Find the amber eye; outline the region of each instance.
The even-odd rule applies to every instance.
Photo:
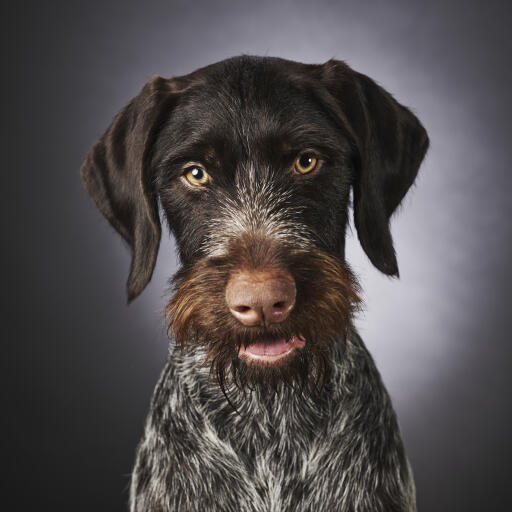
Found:
[[[184,176],[188,183],[195,187],[202,187],[208,184],[210,180],[210,177],[206,171],[201,167],[196,165],[188,168],[185,173]]]
[[[310,152],[305,152],[300,154],[295,161],[294,166],[294,170],[298,173],[303,174],[307,174],[311,172],[317,168],[319,160],[314,153]]]

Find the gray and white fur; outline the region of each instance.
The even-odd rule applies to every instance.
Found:
[[[178,346],[173,349],[154,393],[143,437],[138,449],[131,487],[131,512],[154,511],[283,512],[312,511],[370,512],[415,511],[415,490],[408,462],[405,457],[395,414],[374,362],[356,331],[353,328],[345,346],[342,342],[331,345],[332,375],[322,395],[316,400],[303,396],[284,384],[276,395],[262,397],[258,388],[244,395],[235,388],[231,390],[240,413],[234,410],[216,385],[212,383],[208,368],[203,365],[205,350],[196,349],[182,353]]]

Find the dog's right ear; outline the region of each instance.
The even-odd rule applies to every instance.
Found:
[[[161,233],[158,209],[158,199],[153,186],[153,178],[150,163],[153,145],[163,122],[175,103],[179,94],[176,80],[154,76],[146,84],[140,93],[127,104],[116,116],[102,137],[93,145],[80,169],[81,179],[85,188],[101,212],[128,244],[132,252],[132,258],[127,287],[128,303],[141,293],[151,278],[156,261]]]
[[[398,277],[398,266],[389,225],[391,216],[402,200],[415,179],[429,144],[427,133],[417,117],[408,109],[399,103],[386,91],[367,76],[356,72],[342,61],[331,60],[322,66],[323,79],[337,104],[334,108],[348,130],[358,154],[354,184],[354,215],[355,225],[362,247],[374,265],[383,273]]]

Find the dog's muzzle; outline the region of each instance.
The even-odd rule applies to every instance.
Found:
[[[237,273],[230,278],[226,287],[226,303],[232,315],[245,327],[264,327],[268,329],[286,320],[295,306],[296,292],[295,280],[287,271],[283,270],[273,272],[252,270]],[[293,336],[289,338],[279,337],[270,337],[254,341],[247,346],[241,346],[238,355],[242,360],[251,365],[275,365],[282,364],[293,355],[294,349],[300,349],[305,345],[305,341],[299,336]]]

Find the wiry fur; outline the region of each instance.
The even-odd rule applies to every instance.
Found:
[[[286,188],[276,189],[274,178],[270,169],[266,168],[260,169],[257,174],[252,165],[247,169],[241,169],[236,176],[235,192],[233,196],[220,192],[216,198],[219,207],[217,215],[211,221],[209,234],[203,243],[201,249],[210,257],[225,254],[230,241],[246,233],[250,233],[262,239],[272,240],[306,249],[313,246],[312,241],[315,235],[304,222],[296,222],[305,208],[299,204],[294,204],[291,190]]]
[[[411,511],[415,509],[414,488],[390,401],[371,358],[353,329],[346,343],[341,340],[330,345],[331,376],[320,396],[304,395],[283,383],[274,394],[262,393],[260,387],[246,394],[234,387],[229,392],[239,412],[232,408],[216,385],[212,385],[208,368],[203,365],[206,348],[199,347],[183,352],[177,348],[172,352],[155,391],[143,439],[139,445],[131,492],[132,511],[155,511],[290,512],[303,511],[378,512]]]
[[[174,277],[175,293],[165,310],[169,323],[170,333],[182,347],[189,343],[206,345],[209,349],[207,355],[213,374],[223,390],[227,370],[231,370],[233,380],[240,388],[264,383],[269,393],[283,380],[289,382],[299,378],[301,385],[321,387],[330,373],[328,347],[336,337],[346,337],[352,312],[359,302],[355,280],[346,265],[328,254],[317,250],[298,250],[247,232],[231,243],[224,257],[206,257],[189,267],[185,267]],[[244,327],[230,313],[224,305],[224,292],[229,277],[238,270],[269,270],[283,268],[288,270],[294,278],[297,288],[297,302],[289,318],[271,328]],[[273,368],[250,368],[238,359],[237,354],[242,344],[247,345],[260,338],[272,336],[289,338],[298,333],[307,340],[307,345],[289,366]]]
[[[388,221],[414,180],[429,143],[419,120],[373,81],[337,60],[313,66],[274,58],[239,57],[218,63],[182,77],[167,80],[157,76],[118,114],[102,138],[93,147],[81,168],[82,182],[106,218],[130,245],[133,257],[128,284],[129,301],[139,294],[151,278],[160,239],[159,202],[176,240],[182,265],[172,282],[173,294],[165,310],[170,333],[177,340],[155,391],[133,473],[130,497],[131,512],[321,512],[415,512],[415,489],[391,403],[372,360],[351,322],[359,303],[357,283],[343,257],[350,193],[353,189],[355,227],[364,250],[377,268],[388,275],[399,275]],[[296,284],[295,307],[282,324],[244,327],[230,313],[225,300],[226,283],[239,271],[286,272]],[[283,365],[258,367],[239,357],[240,348],[267,337],[302,337],[307,343],[291,352]],[[193,188],[182,178],[190,162],[200,163],[212,178],[207,187]],[[305,149],[315,153],[323,165],[306,176],[293,172],[294,161]]]

